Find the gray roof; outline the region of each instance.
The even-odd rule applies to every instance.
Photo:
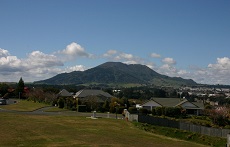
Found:
[[[186,99],[174,98],[152,98],[151,100],[150,98],[150,102],[152,100],[154,101],[163,107],[174,107],[182,105],[183,103],[188,102],[196,106],[197,107],[193,109],[204,109],[204,107],[203,103],[195,102],[190,102]],[[187,107],[185,108],[191,109],[191,107]]]
[[[80,98],[84,98],[90,96],[100,96],[100,95],[107,98],[113,98],[111,97],[113,96],[108,93],[101,90],[95,90],[89,89],[86,89],[78,91],[74,97]]]
[[[64,89],[58,93],[58,96],[67,97],[68,97],[72,96],[71,92],[70,94],[66,89]]]
[[[150,100],[154,100],[154,101],[162,106],[169,107],[174,107],[180,103],[182,102],[180,98],[153,98]]]

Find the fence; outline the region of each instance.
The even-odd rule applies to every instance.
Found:
[[[152,125],[156,125],[168,127],[175,128],[192,132],[200,133],[201,134],[210,136],[221,137],[227,138],[227,136],[230,132],[230,130],[228,129],[226,129],[212,128],[199,125],[195,125],[191,123],[187,123],[179,121],[171,120],[164,118],[160,118],[151,116],[139,115],[138,118],[138,122],[152,124]]]

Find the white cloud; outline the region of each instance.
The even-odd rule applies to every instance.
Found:
[[[224,58],[217,58],[217,63],[215,64],[209,64],[208,67],[215,70],[230,70],[230,59],[226,57],[222,57]]]
[[[208,64],[206,68],[202,68],[198,67],[194,68],[194,67],[189,69],[191,70],[177,69],[174,64],[165,64],[161,66],[160,67],[157,71],[158,72],[162,74],[163,74],[174,77],[181,77],[187,79],[192,79],[198,83],[207,84],[222,84],[229,85],[230,83],[230,58],[226,57],[222,57],[224,58],[217,58],[217,59],[216,63],[212,64]],[[164,63],[171,63],[170,60],[166,60],[168,61]]]
[[[102,57],[106,58],[111,61],[120,62],[122,62],[128,64],[143,64],[142,60],[143,62],[144,60],[139,57],[135,56],[132,54],[125,53],[123,52],[119,52],[116,50],[108,50],[107,52],[102,55]]]
[[[161,61],[165,64],[174,65],[176,64],[176,61],[172,58],[165,58]]]
[[[0,77],[1,81],[8,81],[6,82],[17,81],[21,77],[26,80],[29,81],[39,80],[48,78],[48,77],[56,75],[56,74],[61,72],[61,69],[56,67],[58,66],[62,66],[64,65],[56,56],[52,55],[45,54],[39,51],[34,51],[28,55],[26,59],[20,59],[15,56],[10,56],[10,53],[6,50],[4,50],[4,56],[6,57],[0,57]]]
[[[122,63],[129,64],[139,64],[135,61],[129,60],[131,61],[125,61]]]
[[[83,57],[92,58],[93,55],[90,54],[86,52],[84,48],[80,45],[74,42],[72,43],[68,45],[67,45],[65,49],[61,51],[58,51],[58,53],[60,56],[61,59],[62,57],[64,61],[67,61],[75,59],[78,57]]]
[[[150,56],[153,58],[161,58],[161,55],[159,54],[153,53],[152,52]]]
[[[0,47],[0,57],[6,57],[10,55],[8,51],[4,49],[1,49]]]
[[[51,55],[45,54],[39,51],[33,51],[33,52],[29,54],[28,59],[24,60],[28,63],[27,66],[29,66],[33,68],[42,67],[49,67],[58,66],[62,66],[64,65],[63,62],[58,59],[55,55]]]
[[[216,84],[228,84],[229,86],[230,82],[230,59],[228,57],[224,57],[222,58],[217,58],[217,60],[215,64],[209,64],[207,69],[205,73],[206,77],[207,77],[211,80],[209,81]]]
[[[7,72],[5,71],[10,72],[20,71],[24,69],[22,63],[22,61],[15,56],[9,56],[5,57],[1,57],[0,60],[0,73],[2,72]]]
[[[87,68],[83,65],[74,65],[76,66],[69,67],[68,66],[65,70],[65,72],[80,71],[85,71]]]
[[[67,46],[64,50],[51,54],[46,54],[40,51],[34,51],[28,54],[26,58],[20,59],[16,56],[11,55],[9,51],[4,49],[0,49],[0,77],[1,81],[18,81],[21,76],[26,81],[33,81],[46,79],[56,75],[63,72],[82,71],[89,69],[83,65],[77,65],[70,67],[65,67],[65,63],[70,61],[72,59],[76,59],[76,57],[85,57],[90,58],[93,56],[88,53],[78,44],[73,42]],[[155,65],[154,63],[135,55],[115,50],[109,50],[100,57],[111,61],[122,62],[128,64],[140,64],[145,65],[159,73],[173,77],[181,77],[187,79],[192,79],[199,83],[210,84],[230,84],[230,58],[226,57],[221,58],[217,58],[216,62],[208,64],[205,68],[198,67],[194,67],[186,69],[180,69],[176,67],[176,61],[172,58],[166,58],[162,59],[162,65]],[[151,57],[159,57],[161,56],[152,52]],[[62,56],[63,57],[67,60],[63,60]]]
[[[11,82],[14,81],[18,81],[21,76],[24,80],[30,82],[28,81],[34,82],[32,81],[43,80],[64,72],[78,71],[82,71],[86,69],[88,69],[82,65],[78,65],[71,67],[67,67],[63,69],[64,64],[71,59],[75,59],[75,58],[80,56],[87,57],[91,57],[91,55],[85,52],[84,48],[82,48],[79,44],[75,43],[72,43],[66,47],[63,51],[59,51],[53,54],[46,54],[40,51],[34,51],[28,54],[26,58],[22,59],[20,59],[15,56],[11,56],[8,50],[0,49],[0,77],[1,81]],[[62,57],[67,58],[64,61]]]
[[[103,53],[103,57],[110,57],[118,53],[116,50],[108,50],[104,55]]]
[[[177,76],[177,69],[175,67],[168,64],[165,64],[161,66],[158,70],[158,72],[165,75],[171,76],[175,77],[173,76]]]

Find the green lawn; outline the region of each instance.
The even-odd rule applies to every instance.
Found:
[[[46,116],[38,115],[18,114],[14,113],[0,112],[0,117],[1,127],[0,136],[1,140],[0,142],[0,146],[35,146],[39,147],[50,146],[82,146],[86,147],[90,146],[98,146],[103,147],[107,146],[118,147],[122,146],[138,147],[142,146],[145,147],[162,147],[166,146],[171,147],[186,147],[203,146],[192,142],[183,141],[147,132],[139,129],[132,123],[121,120],[101,118],[99,119],[90,119],[85,117],[67,116]]]
[[[40,103],[36,102],[36,103],[31,101],[23,100],[17,100],[16,99],[17,103],[9,105],[0,105],[0,108],[10,110],[25,111],[33,111],[39,108],[40,108],[47,106],[51,106],[43,103]]]
[[[44,111],[47,112],[61,112],[70,111],[70,110],[62,108],[56,107],[52,107]]]
[[[50,116],[22,114],[3,112],[0,111],[0,120],[1,124],[0,131],[0,146],[71,146],[115,146],[113,147],[122,146],[142,146],[146,147],[151,146],[157,147],[159,146],[182,147],[187,146],[185,147],[202,146],[196,142],[202,143],[202,139],[206,141],[205,144],[217,146],[225,144],[223,140],[218,144],[214,138],[208,140],[202,136],[198,138],[192,134],[193,139],[187,139],[182,137],[189,137],[191,133],[186,133],[180,132],[171,128],[163,128],[155,126],[154,128],[146,128],[142,126],[121,120],[110,119],[102,118],[94,120],[85,117],[67,116]],[[45,106],[50,106],[40,103],[35,103],[31,101],[20,100],[17,104],[7,105],[0,106],[0,108],[11,110],[26,111],[32,111]],[[65,109],[61,109],[54,107],[46,110],[47,112],[66,111]],[[194,142],[183,141],[175,138],[180,138],[184,140],[189,140]]]
[[[184,140],[196,142],[202,144],[208,145],[211,146],[215,146],[222,147],[226,145],[227,139],[218,137],[215,137],[204,135],[197,133],[187,131],[174,128],[170,128],[166,127],[152,125],[141,123],[134,123],[137,127],[148,132],[154,133],[157,134],[166,136],[174,138],[178,138],[182,140]]]

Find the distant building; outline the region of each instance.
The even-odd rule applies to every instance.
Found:
[[[186,99],[174,98],[153,98],[148,101],[142,104],[142,107],[151,111],[156,107],[179,107],[177,106],[184,108],[182,109],[186,109],[186,113],[188,114],[192,114],[199,115],[204,108],[204,107],[203,103],[194,102],[190,102]]]
[[[57,97],[72,97],[73,95],[65,89],[61,90],[57,95]]]
[[[108,93],[101,90],[85,89],[78,91],[74,96],[74,98],[77,98],[81,100],[87,100],[93,97],[96,98],[97,98],[97,102],[103,102],[107,100],[110,101],[110,100],[113,96]]]

